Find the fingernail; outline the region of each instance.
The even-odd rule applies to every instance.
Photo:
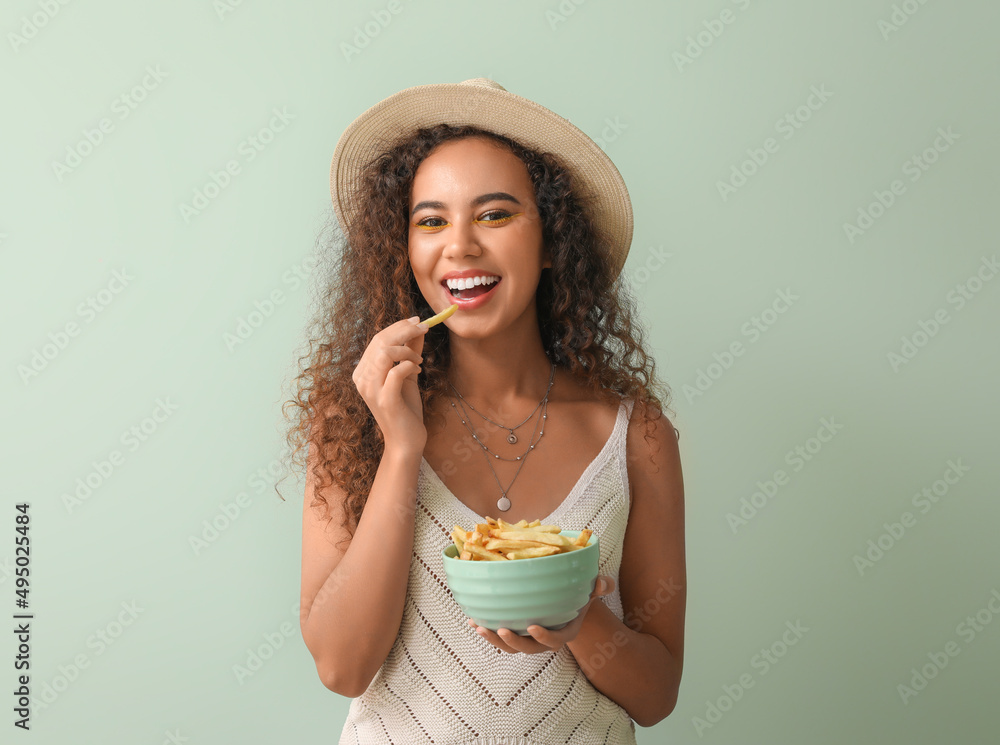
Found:
[[[412,323],[417,323],[419,320],[419,316],[416,315],[406,320]]]

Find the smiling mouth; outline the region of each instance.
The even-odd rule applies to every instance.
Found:
[[[495,282],[479,285],[466,289],[449,289],[446,284],[444,288],[449,291],[453,297],[463,300],[469,300],[485,294],[493,290],[503,279],[499,279]]]

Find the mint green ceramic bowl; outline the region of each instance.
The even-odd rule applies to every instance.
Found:
[[[479,625],[495,631],[502,627],[526,636],[528,626],[536,624],[551,629],[558,629],[572,621],[589,599],[598,575],[599,539],[592,535],[587,546],[579,550],[542,557],[504,561],[470,561],[458,559],[457,547],[452,543],[443,552],[443,562],[448,584],[454,598],[469,618]],[[572,538],[578,537],[581,531],[564,530],[559,534]]]

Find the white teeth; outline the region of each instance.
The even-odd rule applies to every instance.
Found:
[[[482,276],[446,280],[446,284],[449,289],[456,290],[468,289],[476,286],[486,284],[492,284],[499,281],[499,277],[494,275],[486,275]]]

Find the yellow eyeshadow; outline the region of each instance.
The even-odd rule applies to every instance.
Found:
[[[510,215],[500,218],[493,220],[477,220],[474,222],[493,226],[500,225],[504,224],[513,218],[521,215],[524,213],[515,213]]]

